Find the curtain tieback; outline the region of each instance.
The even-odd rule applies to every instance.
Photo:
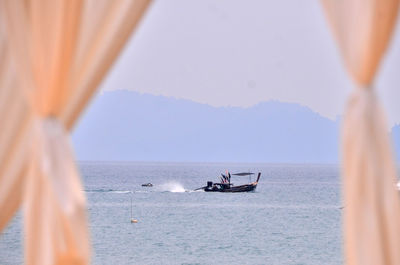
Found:
[[[344,210],[345,247],[347,264],[400,264],[400,228],[399,223],[400,203],[396,186],[397,176],[393,153],[386,124],[385,116],[378,100],[372,87],[358,88],[353,93],[348,103],[345,115],[342,141],[344,196],[346,204]],[[365,255],[366,248],[372,250],[369,255]]]
[[[32,160],[30,161],[28,181],[26,182],[24,198],[24,212],[25,216],[26,248],[27,261],[33,264],[88,264],[89,249],[86,219],[86,202],[71,146],[69,136],[62,123],[54,117],[41,118],[36,116],[33,124],[32,147]]]

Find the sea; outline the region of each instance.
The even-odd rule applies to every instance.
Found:
[[[252,264],[335,265],[343,263],[342,246],[340,179],[338,165],[287,164],[191,163],[120,162],[80,162],[79,165],[88,202],[88,210],[92,247],[92,264]],[[216,182],[227,169],[231,172],[262,172],[261,178],[255,192],[245,193],[210,193],[194,190],[205,185],[208,180]],[[23,241],[22,216],[19,212],[0,236],[0,264],[23,264]],[[232,181],[235,185],[249,182],[249,177],[232,177]],[[151,182],[154,187],[142,187],[141,184]],[[131,218],[137,219],[138,223],[131,223]]]

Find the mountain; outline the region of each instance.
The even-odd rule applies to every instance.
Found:
[[[399,161],[400,155],[400,125],[398,124],[394,126],[391,131],[392,141],[394,145],[394,149],[396,154],[396,161]]]
[[[264,102],[248,108],[234,107],[215,107],[186,100],[140,93],[124,90],[102,92],[94,100],[77,125],[72,137],[78,160],[117,160],[148,161],[184,161],[217,162],[324,163],[338,163],[338,133],[339,123],[321,116],[307,107],[298,104],[273,101]]]

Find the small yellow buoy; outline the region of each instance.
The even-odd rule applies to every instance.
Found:
[[[131,219],[131,223],[138,223],[138,220],[134,219]]]

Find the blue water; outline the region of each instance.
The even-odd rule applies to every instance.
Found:
[[[93,248],[92,264],[294,264],[342,264],[341,233],[340,187],[337,166],[323,165],[245,164],[157,163],[127,163],[83,162],[80,165],[87,197]],[[216,181],[219,174],[225,170],[236,171],[262,171],[262,177],[255,193],[235,193],[237,194],[193,192],[195,188],[205,185],[207,180]],[[21,242],[21,216],[19,213],[0,237],[0,264],[20,264],[23,260]],[[232,181],[236,184],[248,182],[248,177],[237,177]],[[133,217],[139,221],[135,224],[130,223],[131,199],[132,199]],[[141,183],[153,182],[154,187],[141,187]]]

